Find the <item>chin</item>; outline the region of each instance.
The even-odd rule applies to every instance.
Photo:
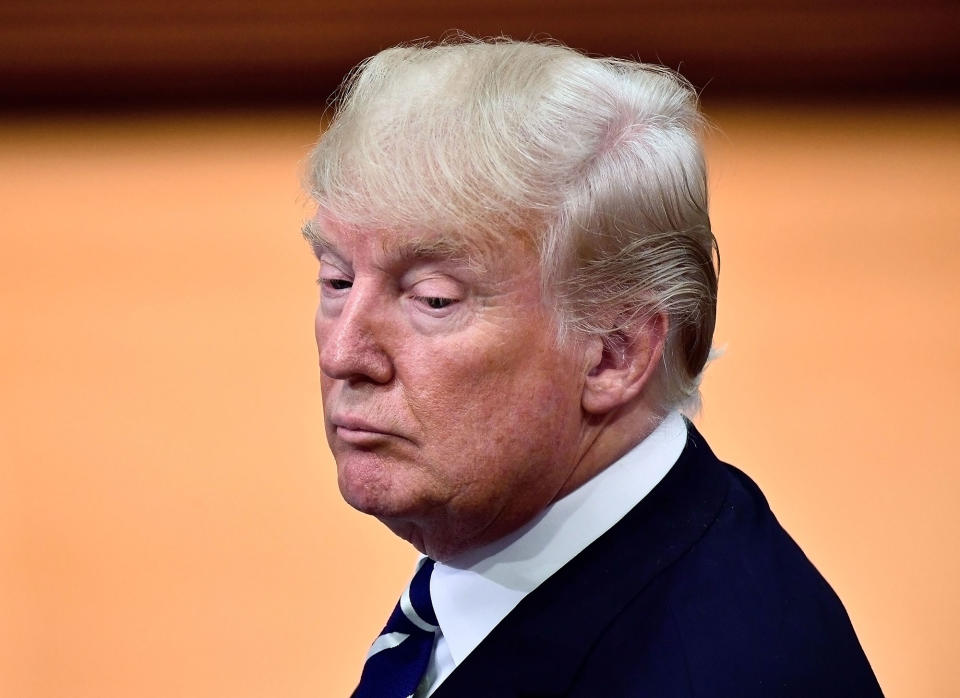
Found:
[[[372,464],[363,459],[348,458],[338,461],[338,486],[343,499],[352,507],[363,513],[380,518],[403,517],[416,508],[416,503],[403,493],[403,488],[399,487],[393,478],[385,476],[389,471],[381,464]]]
[[[384,495],[389,493],[384,492],[382,487],[374,486],[369,483],[355,481],[350,478],[342,476],[338,478],[338,484],[342,497],[346,503],[355,509],[363,513],[375,516],[387,513],[391,508]]]
[[[359,512],[372,516],[389,528],[395,535],[408,542],[421,553],[430,555],[423,531],[423,527],[417,523],[417,511],[423,507],[413,502],[405,501],[397,497],[397,492],[353,483],[341,477],[339,481],[340,491],[344,501]]]

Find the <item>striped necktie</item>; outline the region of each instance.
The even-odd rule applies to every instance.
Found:
[[[432,650],[435,634],[439,627],[430,598],[429,584],[434,565],[433,559],[423,557],[414,576],[392,613],[379,637],[375,640],[367,655],[359,684],[353,694],[353,698],[408,698],[413,695],[426,669]]]

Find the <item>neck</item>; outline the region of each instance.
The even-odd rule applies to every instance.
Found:
[[[571,471],[570,475],[553,500],[558,500],[576,489],[618,460],[650,435],[664,419],[666,415],[662,411],[653,409],[642,400],[586,422],[580,457],[577,466]]]

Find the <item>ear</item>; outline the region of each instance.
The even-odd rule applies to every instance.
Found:
[[[665,314],[659,314],[635,326],[622,328],[604,338],[596,337],[587,352],[588,363],[582,398],[583,409],[589,413],[602,415],[630,402],[641,392],[651,379],[662,356],[667,335],[668,321]]]

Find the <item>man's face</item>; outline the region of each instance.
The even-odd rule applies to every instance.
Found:
[[[442,558],[499,537],[520,526],[558,496],[580,459],[584,429],[581,404],[585,365],[583,348],[574,341],[558,347],[555,317],[542,299],[537,255],[518,240],[507,241],[494,255],[481,255],[469,246],[435,238],[373,233],[343,228],[317,217],[311,225],[325,241],[318,245],[320,296],[315,328],[319,352],[327,439],[337,462],[339,487],[348,504],[377,517],[424,552]]]

